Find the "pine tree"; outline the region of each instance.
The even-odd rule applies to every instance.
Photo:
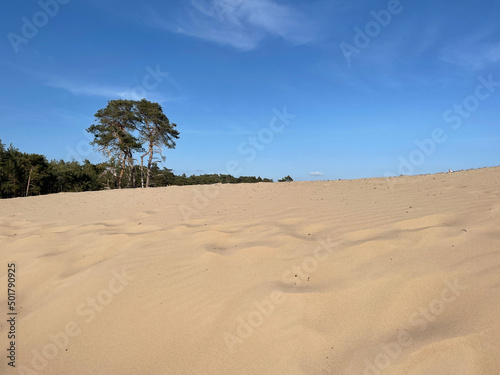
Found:
[[[98,123],[89,127],[87,131],[93,134],[95,138],[91,144],[97,146],[98,150],[109,158],[110,162],[117,164],[119,171],[117,174],[117,180],[118,188],[122,189],[122,182],[127,163],[130,165],[131,173],[134,174],[133,157],[133,153],[137,151],[143,151],[142,146],[139,141],[133,134],[136,129],[137,119],[133,110],[135,102],[130,100],[124,100],[121,99],[109,101],[107,107],[98,111],[95,116]]]
[[[161,106],[157,103],[153,103],[143,99],[135,103],[135,115],[138,121],[137,126],[140,136],[140,141],[146,145],[146,153],[141,156],[141,185],[143,186],[144,177],[142,172],[144,168],[144,157],[148,156],[146,181],[145,188],[149,187],[151,179],[151,172],[154,161],[154,154],[159,154],[164,161],[164,158],[162,153],[163,147],[171,148],[175,148],[175,139],[178,139],[180,134],[176,129],[176,124],[170,122],[166,115],[164,114]]]

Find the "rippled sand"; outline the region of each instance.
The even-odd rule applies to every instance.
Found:
[[[392,179],[201,186],[63,194],[0,201],[0,278],[1,348],[7,348],[7,263],[17,263],[17,348],[16,369],[9,368],[4,354],[0,362],[0,373],[67,375],[97,374],[352,374],[499,375],[500,367],[500,167],[469,171]]]

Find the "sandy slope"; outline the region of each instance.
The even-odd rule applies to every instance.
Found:
[[[378,179],[349,181],[224,185],[66,194],[0,201],[0,342],[3,354],[0,360],[0,374],[317,374],[493,374],[500,374],[500,167],[480,170],[386,180]],[[18,320],[17,325],[17,370],[7,366],[6,265],[13,260],[17,265]]]

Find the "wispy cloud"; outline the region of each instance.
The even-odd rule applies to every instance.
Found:
[[[167,16],[159,16],[157,11],[150,10],[150,16],[156,26],[170,31],[179,33],[225,45],[231,46],[241,50],[251,50],[257,47],[262,40],[267,36],[279,37],[296,45],[304,44],[315,40],[315,34],[313,25],[306,16],[290,5],[284,5],[272,0],[192,0],[187,4],[183,13],[175,21]]]
[[[461,47],[449,47],[444,49],[440,57],[442,61],[452,64],[458,65],[475,70],[480,70],[485,68],[500,61],[500,43],[488,44],[477,45],[473,47],[459,46]]]
[[[190,134],[200,136],[211,136],[215,135],[232,136],[237,136],[254,135],[255,133],[248,130],[244,128],[231,125],[224,125],[218,128],[204,129],[185,129],[183,133]]]
[[[467,37],[452,45],[445,47],[440,54],[440,59],[445,62],[474,70],[481,70],[493,64],[500,62],[500,42],[491,42],[489,37],[492,31],[488,30],[483,31],[483,32]]]
[[[135,88],[127,88],[108,85],[104,85],[89,83],[78,83],[66,79],[53,77],[46,80],[46,86],[65,90],[76,95],[95,96],[113,99],[121,98],[119,99],[139,100],[143,98],[160,103],[175,100],[175,98],[168,98],[158,92],[145,90],[139,87]]]
[[[322,176],[325,174],[322,172],[310,172],[309,175],[312,176]]]

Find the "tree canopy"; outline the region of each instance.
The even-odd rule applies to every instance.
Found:
[[[294,179],[290,176],[288,175],[283,178],[278,180],[278,182],[292,182],[293,180]]]
[[[133,172],[133,153],[144,149],[138,139],[131,133],[137,129],[137,118],[134,112],[135,101],[120,99],[109,101],[106,108],[98,110],[95,116],[97,123],[90,126],[87,131],[93,134],[95,138],[91,144],[97,147],[98,151],[107,156],[110,162],[116,162],[119,169],[117,176],[118,180],[118,188],[122,188],[122,181],[126,166],[128,162]]]
[[[175,129],[177,125],[175,123],[171,123],[167,117],[163,112],[162,107],[157,103],[150,102],[143,98],[141,101],[135,102],[135,113],[137,121],[137,128],[139,135],[140,142],[147,145],[145,154],[141,156],[141,171],[143,171],[143,158],[148,155],[147,173],[145,187],[149,187],[151,176],[151,169],[154,159],[154,154],[158,153],[164,162],[164,158],[162,153],[163,147],[172,148],[176,147],[175,139],[179,138],[180,133]],[[141,181],[143,181],[143,173],[141,173]]]
[[[130,172],[128,186],[135,185],[134,153],[146,151],[141,157],[141,187],[150,187],[151,169],[157,153],[164,162],[163,148],[175,148],[175,139],[178,139],[180,134],[175,123],[171,123],[158,103],[151,102],[144,99],[137,101],[119,99],[109,101],[107,107],[99,110],[95,115],[98,124],[92,125],[86,130],[94,135],[94,140],[91,144],[97,147],[98,151],[105,155],[111,163],[117,164],[118,189],[122,187],[123,176],[128,165]],[[144,159],[147,155],[147,171],[144,175]]]

